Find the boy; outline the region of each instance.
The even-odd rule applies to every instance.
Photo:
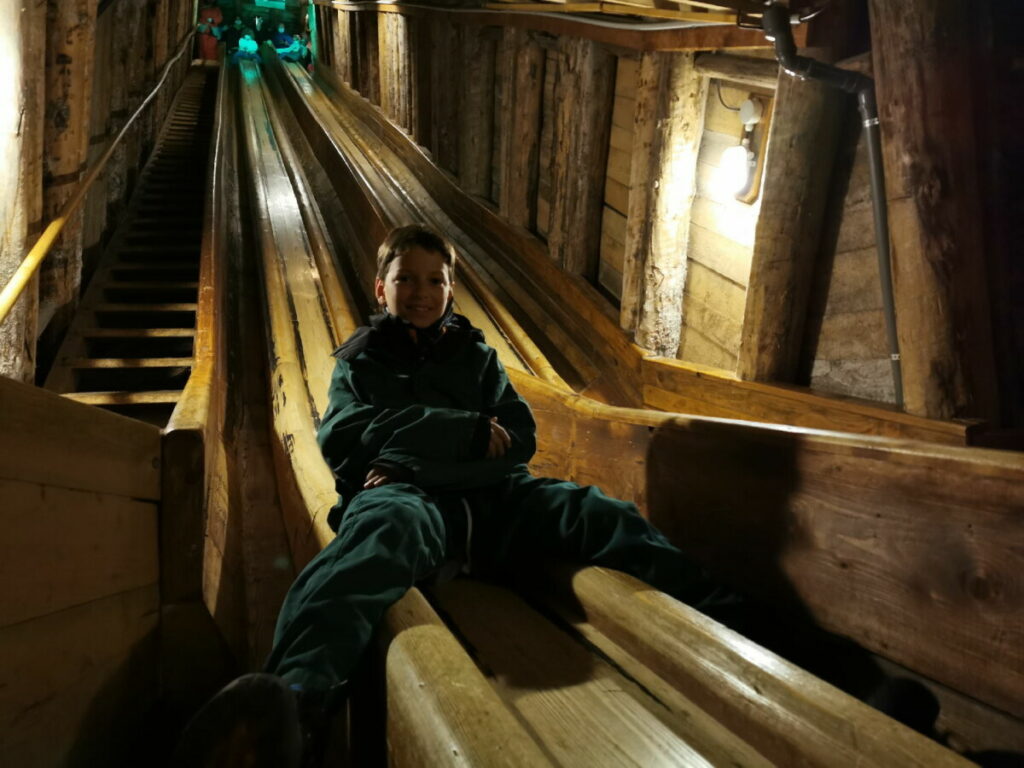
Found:
[[[267,670],[270,675],[250,676],[217,696],[237,703],[257,689],[262,706],[280,714],[270,720],[294,729],[296,705],[288,702],[297,695],[300,709],[324,710],[352,671],[386,610],[412,586],[454,561],[464,570],[489,578],[507,578],[524,565],[554,557],[624,570],[692,604],[717,600],[708,578],[641,517],[632,504],[607,497],[596,488],[530,475],[526,465],[535,451],[535,424],[529,407],[514,391],[496,354],[464,317],[452,313],[455,250],[442,236],[424,226],[415,225],[393,229],[379,249],[374,293],[383,311],[334,352],[337,362],[317,439],[335,476],[339,499],[327,520],[339,535],[303,570],[284,601]],[[287,765],[279,755],[266,764]]]

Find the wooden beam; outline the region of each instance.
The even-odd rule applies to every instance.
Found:
[[[780,73],[764,162],[761,208],[756,230],[737,373],[743,380],[792,382],[796,374],[811,283],[837,141],[839,121],[845,106],[842,95],[835,89]]]
[[[636,343],[663,356],[674,357],[680,343],[691,206],[696,190],[697,156],[703,130],[708,81],[695,70],[693,55],[659,52],[643,54],[640,65],[635,114],[622,301],[620,325],[635,334]]]
[[[398,12],[411,15],[446,18],[462,24],[492,25],[582,38],[609,45],[639,51],[671,50],[676,51],[716,50],[729,48],[740,49],[765,49],[770,47],[760,30],[738,28],[734,24],[702,25],[671,29],[644,29],[644,24],[637,24],[632,28],[615,27],[568,13],[558,14],[553,13],[539,14],[510,12],[504,7],[495,11],[478,11],[463,9],[452,11],[440,8],[382,3],[337,3],[332,7],[350,10],[372,10],[376,12]],[[795,42],[802,47],[806,39],[806,24],[793,29]],[[559,5],[549,3],[542,6],[546,11],[558,11]],[[585,4],[574,4],[575,8],[585,8]],[[318,5],[328,0],[314,0]]]
[[[903,370],[905,406],[909,412],[930,417],[973,416],[997,420],[998,402],[986,272],[988,268],[978,171],[985,162],[977,156],[972,72],[975,19],[971,8],[962,2],[909,0],[897,6],[872,0],[869,5],[890,222],[897,326]]]
[[[485,198],[490,196],[492,150],[494,115],[494,88],[496,52],[496,40],[484,32],[484,28],[467,26],[462,31],[462,51],[463,73],[461,79],[461,104],[458,117],[460,122],[458,134],[460,184],[466,192]]]
[[[503,216],[513,224],[522,227],[531,227],[535,221],[540,129],[540,116],[543,85],[544,53],[541,47],[531,40],[524,29],[505,27],[503,31],[499,57],[510,63],[507,73],[509,78],[502,86],[501,178],[499,207]]]
[[[740,56],[718,53],[701,53],[695,57],[695,67],[700,74],[750,86],[774,90],[777,85],[779,68],[775,60]]]
[[[548,234],[548,246],[551,257],[566,270],[596,280],[599,254],[603,190],[614,96],[615,58],[592,41],[575,38],[560,38],[561,54],[554,89],[554,120],[552,176],[553,196]]]
[[[422,146],[431,146],[433,117],[432,100],[432,52],[430,42],[431,27],[429,18],[420,16],[409,17],[412,25],[413,51],[411,80],[413,89],[412,104],[412,130],[414,141]]]
[[[97,0],[48,0],[47,9],[46,84],[46,101],[44,131],[44,155],[46,159],[43,218],[47,221],[54,219],[75,190],[84,169],[88,150]],[[49,338],[57,342],[69,324],[77,306],[81,278],[82,214],[81,209],[67,224],[40,271],[40,330],[50,325]]]

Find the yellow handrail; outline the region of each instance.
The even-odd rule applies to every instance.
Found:
[[[166,80],[172,66],[188,49],[195,33],[192,29],[185,37],[174,57],[165,64],[158,82],[124,125],[98,162],[90,169],[74,194],[63,207],[55,220],[51,221],[37,241],[26,255],[18,269],[0,293],[0,324],[4,321],[45,258],[62,231],[66,222],[77,209],[94,181],[103,171],[107,162],[131,125],[154,98]]]

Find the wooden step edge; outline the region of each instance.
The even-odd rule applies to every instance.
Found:
[[[184,290],[193,289],[198,290],[199,284],[197,281],[180,282],[162,282],[158,280],[150,281],[129,281],[107,280],[99,287],[102,289],[118,289],[122,290],[129,289],[145,291],[147,290],[178,289]]]
[[[111,391],[97,392],[63,393],[63,397],[80,403],[99,406],[120,405],[176,404],[181,396],[181,390],[159,390],[138,392],[128,391]]]
[[[100,303],[92,306],[82,308],[94,312],[196,312],[198,303],[186,303],[123,303]]]
[[[192,355],[187,357],[133,358],[73,358],[60,361],[59,365],[66,368],[79,370],[92,369],[124,369],[155,368],[176,368],[191,367],[193,363]]]
[[[128,328],[124,329],[108,328],[87,328],[79,331],[80,336],[87,339],[91,338],[114,339],[122,338],[127,339],[154,338],[194,338],[196,334],[195,329],[165,328]]]

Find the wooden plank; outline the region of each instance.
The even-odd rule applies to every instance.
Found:
[[[0,477],[45,485],[154,500],[160,497],[160,431],[153,426],[70,401],[54,393],[0,378]]]
[[[685,715],[667,711],[666,704],[564,632],[507,590],[460,578],[433,590],[443,611],[474,650],[477,663],[486,670],[498,692],[560,765],[614,766],[650,766],[731,764],[769,766],[765,759],[689,701],[681,702]]]
[[[750,247],[739,245],[729,238],[691,222],[688,256],[692,263],[697,263],[716,272],[736,285],[745,288],[749,282],[751,266],[752,251]]]
[[[743,339],[737,371],[741,378],[763,381],[792,381],[795,376],[802,340],[811,280],[838,135],[839,95],[827,87],[783,74],[779,82],[764,169],[760,214],[751,265]],[[780,220],[789,222],[784,230],[777,226]]]
[[[695,68],[703,75],[761,88],[774,90],[777,84],[779,68],[774,60],[717,53],[700,53],[695,60]]]
[[[623,328],[633,331],[637,344],[660,355],[675,355],[679,345],[683,313],[683,292],[686,276],[691,203],[696,193],[696,157],[703,129],[706,81],[693,70],[693,56],[688,54],[645,54],[641,60],[630,189],[622,304],[620,322]]]
[[[584,613],[586,620],[623,649],[648,665],[774,764],[826,766],[842,765],[911,766],[970,766],[970,762],[921,734],[915,732],[679,602],[625,574],[592,567],[573,574],[570,588],[561,587],[562,599]]]
[[[524,29],[504,28],[500,56],[514,63],[508,73],[513,79],[503,85],[501,149],[501,180],[499,205],[502,215],[512,224],[529,228],[536,219],[536,191],[538,167],[540,114],[542,95],[544,60],[544,49],[529,39]]]
[[[716,273],[697,263],[693,263],[688,271],[686,287],[686,301],[685,322],[718,343],[732,355],[738,355],[742,329],[745,294],[741,288],[719,277]],[[688,302],[692,300],[697,304],[691,309]]]
[[[387,613],[383,629],[387,642],[387,676],[389,764],[401,768],[425,765],[450,765],[454,755],[459,764],[516,768],[528,766],[549,766],[553,765],[494,691],[458,642],[416,589],[411,589]]]
[[[381,81],[381,108],[395,124],[409,132],[412,126],[410,88],[411,84],[410,75],[411,70],[408,19],[400,14],[386,13],[379,15],[378,30],[380,36],[379,53],[380,58],[379,69]]]
[[[128,391],[62,393],[62,397],[81,403],[97,406],[126,405],[175,404],[181,399],[182,390],[165,390],[161,391],[148,391],[144,392]]]
[[[630,184],[632,161],[632,142],[630,147],[624,150],[616,147],[610,148],[608,155],[607,168],[607,178],[616,182],[622,185],[628,189]],[[630,136],[631,143],[634,137]]]
[[[682,331],[677,357],[687,362],[715,368],[725,372],[735,372],[737,355],[703,334],[693,326],[686,324]],[[693,406],[685,395],[667,393],[663,390],[644,387],[645,404],[663,410],[687,413],[703,413],[706,409],[706,405]],[[743,418],[745,414],[725,408],[715,415],[732,418]]]
[[[75,605],[157,583],[157,509],[155,504],[107,494],[74,490],[0,478],[0,495],[4,500],[0,518],[5,534],[0,541],[0,580],[5,586],[6,598],[0,606],[0,628],[58,611]]]
[[[892,249],[894,294],[906,409],[914,414],[944,418],[959,415],[997,417],[999,405],[986,272],[988,256],[982,224],[984,216],[979,195],[979,168],[985,165],[979,154],[974,116],[979,108],[971,78],[975,54],[973,9],[957,3],[911,1],[894,8],[873,0],[869,6]]]
[[[157,696],[156,630],[159,604],[156,584],[90,602],[0,630],[0,717],[0,764],[33,768],[67,764],[71,758],[90,764],[130,764],[139,756],[129,748],[139,748],[135,734],[148,733],[149,717]]]
[[[625,214],[628,209],[628,204],[629,192],[628,185],[608,177],[605,181],[604,196],[605,204],[617,212]]]
[[[753,246],[758,216],[758,209],[734,199],[726,203],[721,203],[702,196],[698,194],[691,209],[691,244],[695,239],[694,232],[699,227],[719,235],[724,238],[749,250]],[[740,280],[738,274],[729,278],[744,284],[748,281],[749,274],[748,268]],[[745,261],[749,264],[749,255]],[[699,168],[698,175],[703,170]]]

